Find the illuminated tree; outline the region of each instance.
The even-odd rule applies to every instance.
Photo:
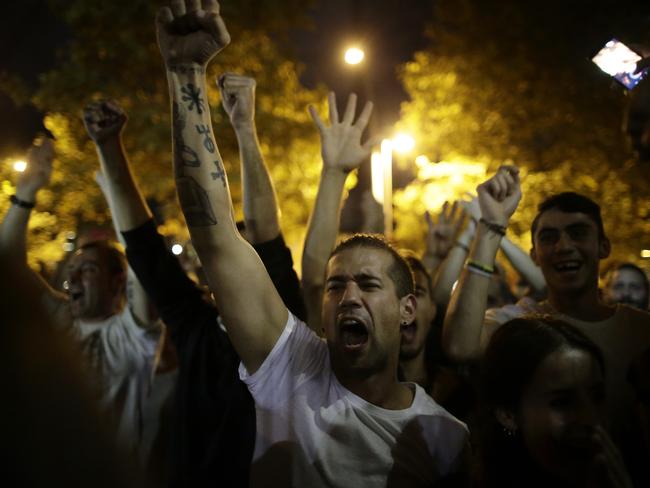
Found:
[[[40,195],[38,209],[31,223],[30,245],[33,258],[52,263],[60,258],[66,231],[107,222],[107,209],[93,175],[98,166],[93,145],[86,135],[80,117],[82,106],[94,98],[115,98],[129,114],[125,143],[135,174],[146,195],[157,202],[166,219],[162,232],[184,238],[188,235],[178,209],[171,171],[171,146],[167,86],[154,32],[155,5],[149,0],[132,0],[128,2],[88,2],[81,0],[52,0],[53,11],[60,13],[73,32],[73,40],[61,53],[58,67],[42,76],[39,87],[31,100],[46,113],[45,126],[55,135],[57,156],[51,187]],[[305,2],[254,1],[224,2],[222,11],[234,41],[211,63],[208,79],[214,80],[226,70],[254,76],[257,81],[257,123],[262,149],[276,186],[282,211],[285,236],[293,249],[299,249],[320,170],[318,137],[305,108],[310,102],[319,106],[325,98],[323,89],[309,90],[302,87],[298,79],[300,68],[283,50],[277,34],[300,21]],[[220,149],[228,170],[236,210],[240,201],[239,160],[234,134],[221,108],[217,86],[213,83],[208,94]],[[10,170],[5,163],[0,170],[3,194],[12,194]],[[0,212],[5,212],[6,199],[1,199]]]
[[[410,100],[403,104],[400,127],[416,134],[420,151],[435,161],[452,161],[463,167],[481,163],[490,174],[503,162],[513,162],[525,170],[523,181],[524,197],[512,225],[513,237],[528,249],[530,243],[528,231],[538,203],[551,193],[568,190],[580,191],[600,202],[616,256],[629,259],[638,258],[639,250],[650,230],[650,172],[633,163],[633,156],[621,130],[625,98],[621,89],[612,90],[610,82],[587,59],[602,39],[597,26],[616,25],[617,19],[613,4],[605,8],[598,2],[545,2],[543,10],[537,3],[510,1],[442,0],[436,3],[436,18],[429,32],[430,45],[402,68],[401,75]],[[478,181],[477,175],[458,173],[454,182],[447,177],[431,178],[420,168],[416,181],[396,195],[397,236],[414,246],[424,233],[424,222],[420,216],[427,206],[432,211],[446,199],[459,198],[464,191],[473,191]],[[596,35],[580,28],[582,24],[587,24]]]

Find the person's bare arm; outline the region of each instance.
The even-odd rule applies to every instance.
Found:
[[[26,275],[32,279],[34,289],[39,290],[41,299],[49,314],[53,316],[59,325],[70,325],[72,321],[67,304],[68,300],[66,295],[53,289],[41,276],[29,268],[27,261],[27,244],[26,237],[28,224],[32,209],[28,207],[36,202],[36,198],[38,191],[49,183],[54,155],[53,144],[51,140],[45,138],[39,145],[35,145],[30,149],[27,161],[27,168],[20,176],[16,185],[15,202],[10,206],[0,226],[0,252],[18,266],[27,271]]]
[[[506,257],[516,270],[531,286],[535,291],[540,292],[544,291],[546,287],[546,282],[541,270],[532,260],[529,254],[524,251],[507,237],[502,238],[501,249]]]
[[[126,247],[121,233],[139,227],[151,218],[151,213],[135,181],[123,146],[121,134],[128,118],[123,110],[113,100],[89,103],[84,109],[83,118],[87,133],[96,145],[101,169],[96,175],[96,180],[106,198],[112,217],[118,240]],[[127,296],[128,304],[138,323],[147,325],[155,321],[150,313],[151,309],[148,296],[129,265],[127,273]]]
[[[445,258],[440,265],[433,278],[433,295],[435,303],[441,306],[446,307],[449,302],[454,283],[456,283],[459,277],[469,252],[476,230],[476,223],[470,219],[465,228],[460,234]]]
[[[222,104],[234,130],[237,138],[240,154],[244,220],[248,239],[253,244],[264,243],[276,238],[281,232],[279,220],[279,209],[276,195],[271,178],[263,158],[258,140],[255,122],[255,92],[256,82],[252,78],[231,73],[226,73],[218,79],[218,86],[221,92]]]
[[[452,295],[444,322],[442,342],[446,354],[454,361],[470,361],[478,358],[490,339],[482,324],[487,303],[488,286],[490,279],[489,274],[484,275],[471,271],[466,267],[461,273],[459,281]],[[469,254],[469,260],[481,266],[494,268],[496,254],[499,248],[502,235],[491,227],[498,226],[505,229],[521,198],[521,191],[517,167],[503,165],[495,175],[477,188],[482,218],[479,222],[474,241]]]
[[[230,37],[219,11],[219,4],[213,0],[173,0],[170,8],[164,7],[158,12],[157,21],[158,42],[166,69],[172,106],[173,161],[178,197],[195,247],[199,255],[211,288],[214,292],[219,310],[234,346],[248,371],[252,373],[258,369],[269,354],[285,327],[288,312],[255,251],[241,236],[236,228],[226,174],[213,134],[207,98],[205,70],[212,57],[229,43]]]
[[[343,119],[339,120],[335,95],[332,91],[328,96],[330,125],[326,126],[313,106],[309,106],[310,113],[320,133],[323,165],[315,204],[309,223],[302,258],[302,281],[309,325],[314,331],[321,332],[321,306],[327,262],[336,242],[339,226],[342,194],[347,175],[361,164],[370,155],[371,143],[361,144],[361,137],[368,123],[373,107],[371,102],[367,103],[356,122],[354,121],[356,109],[356,95],[351,93]]]

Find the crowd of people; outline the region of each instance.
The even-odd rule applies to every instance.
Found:
[[[35,143],[0,227],[0,260],[6,270],[1,297],[9,316],[2,334],[11,394],[3,407],[10,471],[27,484],[114,486],[390,487],[449,486],[556,486],[613,487],[650,486],[650,293],[647,274],[632,263],[612,263],[600,272],[612,248],[597,203],[568,189],[545,199],[531,225],[532,247],[528,254],[507,238],[509,222],[522,197],[518,167],[505,165],[478,187],[476,196],[445,205],[438,216],[427,215],[426,251],[422,256],[396,247],[377,234],[338,235],[342,195],[347,176],[369,158],[372,142],[361,143],[374,107],[368,102],[357,116],[357,97],[351,94],[341,116],[334,93],[330,93],[328,122],[309,106],[321,142],[322,173],[304,244],[300,278],[283,237],[276,194],[256,136],[254,78],[228,72],[216,79],[223,105],[239,143],[244,223],[235,222],[228,180],[213,131],[207,99],[206,66],[231,40],[216,0],[174,0],[156,16],[158,43],[166,71],[172,110],[173,172],[179,200],[209,291],[190,277],[168,247],[134,178],[121,140],[128,116],[114,101],[96,101],[83,108],[83,121],[100,157],[96,180],[104,192],[121,245],[104,241],[86,241],[66,261],[64,290],[58,290],[27,266],[27,228],[39,190],[48,185],[55,155],[50,139]],[[497,256],[499,249],[520,278],[512,287]]]

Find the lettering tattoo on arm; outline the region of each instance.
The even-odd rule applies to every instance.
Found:
[[[202,227],[217,225],[217,220],[209,199],[207,192],[191,176],[181,176],[176,179],[177,190],[179,198],[187,224],[192,227]]]
[[[195,107],[198,114],[203,114],[205,107],[205,103],[201,95],[201,90],[192,83],[189,83],[182,87],[181,86],[182,97],[182,101],[188,102],[188,110],[192,111]]]
[[[225,173],[222,162],[218,159],[213,161],[217,169],[217,171],[216,172],[212,172],[211,175],[213,180],[220,179],[225,189],[226,185]]]
[[[204,124],[195,125],[195,126],[198,133],[205,136],[205,138],[203,141],[204,146],[209,153],[214,153],[216,148],[214,143],[210,135],[210,127]]]

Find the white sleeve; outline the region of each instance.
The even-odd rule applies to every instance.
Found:
[[[260,367],[254,374],[250,375],[244,365],[240,362],[239,370],[240,378],[247,386],[256,402],[260,406],[273,407],[285,404],[290,395],[305,381],[322,372],[325,368],[329,368],[327,346],[318,336],[301,321],[289,312],[286,326],[273,348]]]

